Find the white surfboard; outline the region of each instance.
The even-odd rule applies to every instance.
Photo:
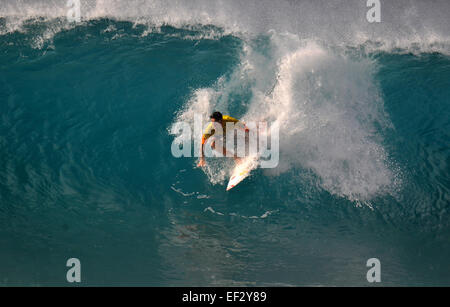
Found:
[[[258,163],[258,157],[256,156],[252,156],[244,158],[243,159],[239,164],[237,164],[234,168],[227,186],[227,191],[233,188],[234,187],[247,177],[249,176],[251,171],[257,167]]]

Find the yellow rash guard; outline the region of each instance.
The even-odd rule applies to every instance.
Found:
[[[223,133],[226,137],[226,124],[227,122],[231,122],[235,124],[237,123],[241,124],[243,128],[245,127],[243,123],[239,122],[240,121],[230,116],[224,115],[223,114],[221,125],[222,123],[222,127]],[[208,138],[215,134],[216,133],[213,122],[211,122],[206,128],[202,137],[202,144],[204,144]]]

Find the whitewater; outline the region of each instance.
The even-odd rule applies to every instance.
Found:
[[[450,185],[450,30],[448,1],[412,1],[381,2],[381,23],[367,22],[367,1],[118,1],[80,1],[80,21],[67,20],[68,2],[53,0],[24,1],[0,0],[0,246],[0,285],[65,285],[65,260],[77,256],[88,269],[86,285],[216,286],[255,285],[369,285],[366,279],[366,259],[379,258],[383,266],[383,285],[449,285]],[[210,159],[204,169],[197,168],[195,157],[173,157],[170,149],[177,136],[172,131],[179,122],[193,124],[195,115],[201,115],[205,124],[210,113],[217,110],[247,122],[262,121],[279,125],[279,162],[276,168],[257,169],[233,191],[224,191],[234,162],[230,158]]]

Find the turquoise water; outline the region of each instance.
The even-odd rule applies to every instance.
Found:
[[[67,258],[79,257],[82,267],[82,285],[219,286],[250,285],[266,286],[307,285],[368,286],[366,261],[370,258],[381,259],[382,285],[450,285],[449,257],[450,253],[450,56],[446,42],[389,47],[375,42],[339,44],[323,39],[304,38],[281,31],[231,31],[223,25],[193,23],[154,25],[116,18],[93,17],[78,24],[68,24],[62,19],[35,18],[22,20],[19,28],[13,28],[9,19],[1,17],[0,28],[0,285],[66,285]],[[245,120],[262,119],[280,123],[280,163],[276,169],[258,169],[235,189],[225,192],[231,161],[209,161],[206,170],[195,168],[196,158],[173,158],[170,147],[175,137],[169,130],[180,119],[192,123],[192,113],[208,114],[215,109]]]

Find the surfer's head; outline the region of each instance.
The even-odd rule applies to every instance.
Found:
[[[210,116],[211,121],[215,121],[220,122],[222,121],[223,117],[222,113],[215,111],[217,112],[213,112]]]

